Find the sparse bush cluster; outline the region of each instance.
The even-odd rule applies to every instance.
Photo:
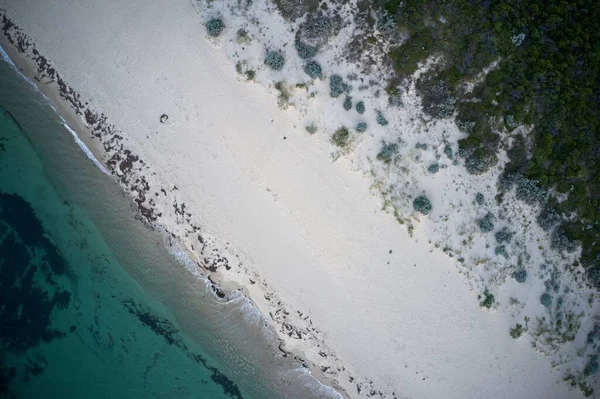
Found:
[[[282,70],[285,64],[285,59],[283,55],[279,52],[277,51],[268,51],[265,58],[264,62],[267,66],[273,70],[278,71]]]
[[[428,149],[428,145],[425,143],[418,142],[417,144],[416,142],[415,148],[417,149],[426,150]]]
[[[221,19],[217,18],[213,18],[207,22],[205,26],[208,34],[212,37],[217,37],[221,35],[225,28],[225,24],[224,23]]]
[[[419,196],[413,200],[413,206],[414,210],[424,215],[428,215],[431,211],[432,209],[432,205],[430,201],[426,196],[422,195],[420,196]]]

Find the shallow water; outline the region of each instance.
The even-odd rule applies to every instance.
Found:
[[[167,250],[164,236],[147,228],[136,217],[130,200],[112,178],[104,174],[83,152],[42,95],[20,77],[7,63],[0,61],[0,315],[3,321],[0,326],[0,397],[106,397],[285,398],[336,397],[334,391],[316,382],[299,363],[277,351],[278,342],[260,314],[241,295],[224,301],[216,297],[203,279],[195,275],[193,267],[176,260],[173,249]]]

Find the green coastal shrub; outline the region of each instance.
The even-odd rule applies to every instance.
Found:
[[[277,51],[268,51],[265,58],[264,62],[267,66],[273,70],[278,71],[282,70],[285,64],[285,59],[283,55],[279,52]]]
[[[434,174],[438,172],[440,168],[439,169],[439,164],[435,163],[434,163],[430,165],[427,170],[431,173]]]
[[[207,22],[205,26],[208,34],[212,37],[217,37],[221,35],[225,28],[225,24],[224,23],[221,19],[217,18],[213,18]]]
[[[340,95],[349,91],[349,86],[345,83],[344,83],[343,79],[340,75],[336,74],[335,74],[330,77],[330,96],[334,98],[336,98],[340,96]]]
[[[344,148],[348,143],[350,133],[348,129],[346,127],[342,127],[337,130],[334,133],[331,138],[331,142],[336,146],[342,148]]]
[[[495,302],[495,298],[493,294],[492,294],[486,289],[483,294],[483,299],[480,303],[480,306],[485,308],[490,309]],[[480,298],[481,300],[481,295]]]
[[[362,115],[365,111],[365,105],[363,101],[359,101],[358,103],[357,101],[355,108],[358,113]]]
[[[367,123],[363,122],[359,122],[356,126],[356,128],[357,132],[362,133],[366,132],[368,125],[367,127]]]
[[[432,205],[430,201],[426,196],[422,195],[420,196],[419,196],[413,200],[413,207],[415,211],[419,212],[424,215],[428,215],[431,211],[432,209]]]
[[[540,303],[547,308],[550,308],[552,304],[552,296],[547,293],[545,293],[541,295],[540,299]]]
[[[347,111],[349,111],[352,107],[352,99],[350,96],[346,96],[346,97],[343,103],[343,108]]]
[[[398,153],[398,144],[394,143],[384,143],[382,148],[376,157],[379,160],[385,163],[389,163],[392,159],[394,155]]]
[[[520,269],[512,273],[512,277],[519,283],[524,283],[526,280],[528,276],[527,271],[523,269]]]
[[[386,119],[381,111],[377,111],[377,114],[376,121],[379,125],[383,126],[387,126],[389,123],[387,119]]]
[[[482,232],[486,233],[492,231],[494,228],[494,222],[493,224],[494,215],[490,212],[488,212],[479,222],[479,227]]]
[[[313,60],[306,63],[303,69],[304,72],[313,79],[319,78],[321,79],[323,78],[321,65],[316,61]]]
[[[485,198],[483,193],[478,192],[475,197],[475,200],[478,205],[483,205],[485,201]]]

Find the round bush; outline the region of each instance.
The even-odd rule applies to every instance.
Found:
[[[439,170],[439,165],[436,163],[434,163],[429,166],[427,170],[431,173],[434,174],[438,172]]]
[[[264,61],[264,63],[268,66],[273,70],[278,71],[282,70],[285,64],[285,59],[283,55],[277,51],[268,51]]]
[[[357,124],[356,127],[357,132],[364,133],[367,129],[367,123],[363,122],[361,122]]]
[[[206,23],[206,28],[209,35],[213,37],[218,37],[222,33],[225,28],[225,24],[222,20],[217,18],[213,18]]]
[[[415,147],[416,149],[427,150],[428,146],[426,143],[423,143],[420,142],[416,143]]]
[[[358,101],[360,102],[357,102],[355,107],[357,112],[360,114],[364,114],[365,110],[365,105],[363,101]]]
[[[303,69],[305,73],[313,79],[320,78],[322,78],[322,68],[320,64],[318,62],[314,61],[308,61],[310,62],[306,63]]]
[[[540,298],[540,300],[541,304],[547,308],[550,308],[552,303],[552,295],[551,297],[548,293],[544,293]]]
[[[352,100],[350,96],[346,96],[346,97],[343,104],[343,108],[347,111],[349,111],[352,107]]]
[[[519,270],[514,272],[513,271],[512,277],[519,283],[524,283],[526,280],[528,275],[526,270],[522,269]]]
[[[413,202],[413,207],[415,211],[419,212],[424,215],[428,215],[432,209],[432,205],[429,199],[425,196],[420,196],[416,198],[415,198]]]

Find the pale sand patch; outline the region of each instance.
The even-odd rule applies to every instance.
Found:
[[[410,397],[463,397],[551,398],[580,397],[580,392],[569,392],[545,359],[530,349],[527,342],[513,340],[500,316],[482,311],[455,264],[440,251],[432,251],[422,230],[410,238],[405,227],[380,210],[380,205],[369,193],[369,180],[350,170],[343,158],[332,165],[329,161],[330,144],[326,135],[309,136],[304,130],[301,117],[293,111],[280,111],[275,98],[258,85],[240,83],[232,64],[205,37],[205,31],[189,1],[167,3],[158,1],[62,1],[44,4],[31,0],[1,1],[9,16],[27,32],[64,78],[125,134],[128,146],[150,166],[153,182],[167,182],[179,188],[177,195],[212,235],[230,243],[230,250],[241,255],[287,305],[309,316],[326,344],[353,375],[372,379],[376,386]],[[311,362],[324,364],[317,348],[284,335],[290,348],[303,351]],[[259,284],[247,285],[251,297],[266,315],[271,309]],[[224,276],[247,284],[247,278],[236,268]],[[160,219],[170,231],[182,231],[174,220]],[[337,382],[355,397],[355,386],[342,379]],[[167,124],[160,124],[159,117],[164,113],[170,116]]]

